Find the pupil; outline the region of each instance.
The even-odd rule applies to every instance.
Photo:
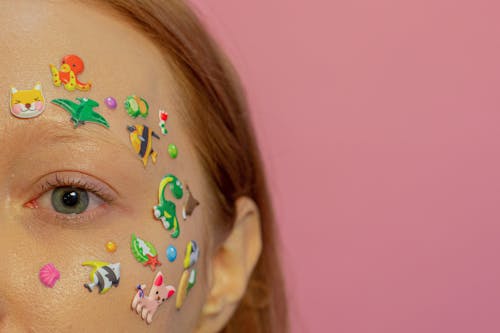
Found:
[[[60,187],[53,190],[51,199],[54,210],[60,213],[67,214],[80,214],[86,211],[89,206],[90,200],[88,191],[84,189],[79,188],[75,187]]]
[[[72,207],[78,204],[79,200],[79,196],[77,192],[73,191],[72,191],[64,193],[62,198],[63,204],[67,206],[71,206]]]

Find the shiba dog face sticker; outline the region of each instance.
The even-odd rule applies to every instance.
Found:
[[[11,112],[15,117],[22,118],[33,118],[40,115],[44,111],[45,105],[45,100],[42,93],[42,88],[40,83],[37,83],[32,90],[18,90],[14,87],[11,87],[11,99],[10,108]]]

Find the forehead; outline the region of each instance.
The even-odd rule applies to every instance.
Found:
[[[109,8],[100,5],[71,1],[41,1],[21,0],[0,2],[0,22],[4,32],[0,35],[2,66],[0,70],[0,88],[7,90],[11,86],[21,89],[31,89],[37,81],[41,81],[45,92],[53,92],[63,96],[64,92],[50,85],[49,63],[59,67],[63,56],[74,53],[83,59],[85,68],[79,78],[82,81],[91,81],[93,86],[91,93],[101,93],[111,95],[126,95],[135,94],[143,96],[165,96],[165,88],[172,87],[173,79],[161,52],[158,47],[132,24]],[[69,96],[78,95],[74,93]]]

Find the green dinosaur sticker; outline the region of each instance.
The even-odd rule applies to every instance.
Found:
[[[99,124],[109,128],[109,124],[103,116],[92,109],[99,106],[97,102],[91,99],[85,98],[75,98],[80,103],[76,103],[70,100],[66,99],[55,99],[50,102],[58,106],[59,106],[72,115],[70,119],[74,124],[74,129],[81,125],[85,124],[85,122],[91,122]]]

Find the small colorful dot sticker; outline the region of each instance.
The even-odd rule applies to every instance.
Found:
[[[175,144],[169,144],[168,147],[168,152],[171,158],[175,159],[178,155],[178,150]]]
[[[117,250],[117,246],[115,242],[111,241],[108,241],[105,245],[106,250],[111,253],[113,253]]]
[[[117,107],[117,102],[115,98],[110,96],[106,98],[105,98],[104,102],[107,107],[112,110],[116,109]]]
[[[177,251],[175,247],[171,245],[167,247],[166,254],[167,258],[170,262],[174,262],[176,260],[177,256]]]

